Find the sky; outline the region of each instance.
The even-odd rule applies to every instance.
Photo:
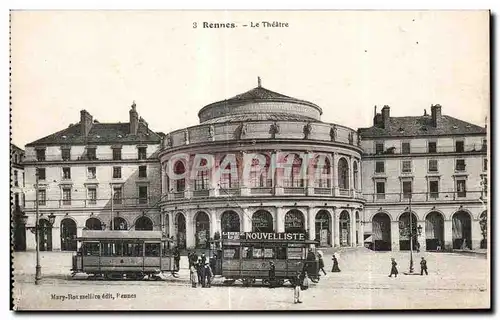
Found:
[[[371,126],[375,107],[391,106],[391,116],[419,116],[433,104],[441,104],[443,113],[484,127],[489,108],[489,12],[483,11],[287,11],[224,12],[192,11],[14,11],[11,18],[11,70],[12,142],[21,147],[28,143],[63,129],[80,120],[80,110],[85,109],[100,122],[128,122],[130,105],[135,101],[139,115],[146,120],[154,131],[168,132],[199,123],[198,112],[205,105],[234,96],[257,86],[257,76],[261,77],[263,87],[283,94],[315,103],[323,109],[322,120],[355,128]],[[235,23],[238,27],[227,29],[203,29],[203,23]],[[262,28],[262,21],[287,22],[288,28]],[[257,22],[260,28],[242,27]]]

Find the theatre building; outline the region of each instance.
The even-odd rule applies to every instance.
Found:
[[[390,115],[390,106],[384,106],[379,114],[375,111],[373,126],[358,130],[362,138],[363,157],[362,166],[363,192],[366,200],[365,209],[365,232],[370,235],[366,242],[375,250],[409,250],[411,238],[415,249],[419,246],[423,250],[471,249],[486,248],[487,238],[487,228],[488,170],[486,128],[465,122],[443,114],[441,105],[432,105],[429,115],[426,110],[422,116],[394,117]]]
[[[361,190],[361,158],[362,152],[357,132],[343,125],[321,122],[322,109],[313,103],[289,97],[262,87],[259,80],[258,87],[228,99],[207,105],[199,111],[199,125],[171,132],[165,137],[159,156],[162,169],[162,189],[163,195],[160,207],[164,217],[165,232],[174,238],[180,247],[206,247],[209,239],[223,232],[307,232],[308,238],[320,241],[321,246],[333,246],[354,247],[363,245],[363,230],[364,202]],[[194,167],[204,167],[195,172]]]
[[[39,212],[40,248],[43,251],[57,250],[70,251],[76,250],[76,236],[80,236],[83,229],[98,230],[161,230],[160,215],[156,205],[161,195],[160,170],[157,154],[161,143],[162,135],[151,130],[146,122],[139,116],[134,102],[129,112],[129,122],[119,123],[101,123],[93,118],[89,112],[82,110],[80,114],[80,122],[26,145],[24,162],[26,179],[25,184],[25,214],[26,228],[34,232],[26,232],[27,249],[35,249],[35,236],[34,231],[37,203]]]

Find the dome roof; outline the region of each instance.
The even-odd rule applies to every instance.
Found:
[[[259,86],[248,91],[237,95],[231,98],[213,103],[206,106],[201,109],[198,114],[201,123],[214,122],[225,122],[251,120],[295,120],[318,121],[322,112],[321,108],[315,104],[308,101],[298,99],[275,92],[262,87],[259,80]]]

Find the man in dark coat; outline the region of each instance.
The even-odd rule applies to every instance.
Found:
[[[391,271],[389,277],[392,277],[393,273],[394,274],[396,278],[398,274],[397,265],[397,264],[394,258],[391,258]]]
[[[322,271],[326,276],[326,271],[324,269],[324,261],[322,255],[323,254],[318,253],[318,259],[319,267],[319,271]]]
[[[208,260],[203,267],[202,271],[202,275],[203,279],[202,287],[209,287],[211,286],[211,282],[213,275],[213,273],[210,266]]]
[[[275,266],[273,262],[271,261],[270,260],[269,277],[269,287],[271,288],[275,288],[276,283]]]
[[[177,271],[179,271],[180,267],[180,253],[178,248],[177,246],[174,250],[174,260],[175,266],[174,270]]]
[[[202,253],[201,256],[201,262],[203,266],[204,266],[206,262],[206,258],[205,253]]]
[[[423,275],[424,271],[426,275],[428,275],[427,267],[427,263],[424,257],[422,257],[420,263],[421,271],[421,275]]]
[[[341,272],[341,270],[339,268],[338,261],[334,253],[332,256],[333,265],[332,268],[332,272]]]

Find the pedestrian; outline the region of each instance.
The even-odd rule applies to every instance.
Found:
[[[276,279],[275,270],[276,269],[274,264],[271,260],[270,262],[269,273],[269,287],[271,288],[275,288],[276,283]]]
[[[424,257],[422,257],[420,262],[421,270],[421,275],[423,275],[424,271],[426,275],[428,275],[427,266],[427,262]]]
[[[196,266],[193,263],[190,268],[190,276],[191,284],[193,288],[196,288],[197,286],[198,279]]]
[[[420,244],[417,239],[416,244],[416,251],[419,252],[420,252]]]
[[[341,272],[341,270],[339,268],[338,261],[334,253],[332,256],[333,265],[332,268],[332,272]]]
[[[192,251],[191,256],[191,264],[193,265],[197,263],[198,259],[198,257],[195,251]]]
[[[397,264],[394,258],[391,258],[391,271],[389,277],[392,277],[393,273],[394,274],[396,278],[398,274],[397,265]]]
[[[325,276],[326,274],[326,273],[324,269],[324,261],[321,253],[319,252],[318,251],[318,256],[319,270],[323,272],[324,274]],[[338,269],[338,266],[337,267]]]
[[[442,250],[441,243],[441,242],[438,238],[437,242],[436,247],[437,245],[436,249],[437,251],[441,251]]]
[[[180,252],[178,248],[179,247],[175,247],[174,252],[174,271],[179,271],[180,269]]]
[[[204,287],[204,283],[203,280],[204,280],[203,275],[203,268],[205,266],[201,264],[201,259],[198,259],[197,263],[196,264],[197,268],[198,283],[203,287]]]
[[[201,261],[202,265],[205,265],[206,259],[205,253],[202,253],[201,256]]]
[[[303,280],[302,275],[304,273],[299,271],[294,278],[294,285],[295,283],[294,290],[294,304],[298,303],[302,303],[301,298],[301,285],[303,284]]]
[[[192,253],[190,250],[187,255],[188,262],[188,266],[189,270],[191,270],[192,264]]]
[[[203,280],[202,287],[206,287],[210,288],[211,284],[211,281],[213,277],[213,273],[208,261],[206,261],[204,266],[203,267]]]

